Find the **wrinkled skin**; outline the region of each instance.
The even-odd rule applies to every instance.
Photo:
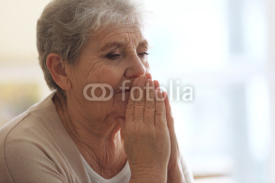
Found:
[[[57,54],[50,54],[47,59],[47,65],[55,81],[62,89],[66,91],[67,98],[66,99],[61,95],[57,95],[54,100],[60,118],[66,129],[76,144],[83,156],[92,168],[104,178],[110,178],[116,175],[124,166],[127,158],[129,162],[132,174],[131,182],[184,182],[183,174],[180,168],[179,157],[179,151],[175,134],[170,105],[165,93],[161,93],[156,89],[159,85],[157,81],[152,81],[151,75],[148,72],[148,62],[147,57],[148,45],[142,31],[139,27],[134,26],[130,27],[108,28],[96,35],[92,35],[90,41],[83,49],[76,64],[72,66],[67,64]],[[110,85],[114,90],[114,95],[109,101],[88,101],[83,94],[84,87],[91,83],[104,83]],[[147,94],[143,95],[140,101],[133,101],[130,95],[132,91],[123,93],[120,88],[125,80],[129,80],[127,87],[132,87],[137,86],[142,87],[148,84],[153,87],[148,94],[153,100],[150,101],[146,99]],[[101,96],[102,90],[96,90],[96,95]],[[157,96],[164,99],[161,101],[156,100]],[[136,92],[132,92],[135,97],[140,95]],[[123,95],[125,95],[125,100],[121,100]]]

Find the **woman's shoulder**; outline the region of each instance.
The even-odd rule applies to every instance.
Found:
[[[54,95],[54,93],[53,93],[47,97],[42,101],[32,106],[27,110],[14,118],[6,124],[0,129],[0,142],[9,137],[18,136],[22,135],[24,132],[26,136],[31,130],[36,129],[41,125],[43,121],[48,120],[51,118],[56,117],[56,112],[55,107],[52,101],[51,100]],[[45,126],[48,123],[44,123]]]
[[[0,131],[0,181],[11,182],[5,180],[10,180],[14,179],[19,181],[24,180],[27,182],[32,179],[37,181],[46,178],[54,181],[51,182],[66,182],[70,176],[63,172],[70,172],[73,170],[72,166],[67,166],[71,164],[81,170],[81,166],[78,165],[81,159],[76,157],[78,153],[78,151],[62,124],[56,111],[55,105],[52,101],[53,93],[41,102],[33,106],[29,109],[6,124]],[[83,169],[79,174],[85,176]]]
[[[23,146],[39,144],[39,146],[43,146],[46,141],[49,142],[52,138],[51,134],[54,129],[59,125],[60,126],[59,118],[54,105],[51,100],[54,94],[54,92],[42,101],[32,106],[26,111],[16,117],[10,121],[0,129],[0,153],[10,154],[11,151],[15,151],[22,150]],[[27,148],[29,152],[31,148]]]

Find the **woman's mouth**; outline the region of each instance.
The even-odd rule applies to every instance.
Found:
[[[129,90],[123,90],[119,91],[119,93],[129,93],[131,91]]]

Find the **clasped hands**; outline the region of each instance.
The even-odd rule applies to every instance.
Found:
[[[120,120],[121,134],[124,140],[124,149],[127,156],[131,171],[131,178],[130,182],[146,182],[150,183],[155,182],[159,183],[162,182],[171,182],[184,183],[185,181],[180,160],[180,153],[174,127],[174,120],[172,116],[170,103],[166,92],[160,92],[158,81],[152,81],[151,74],[146,74],[135,79],[132,83],[131,90],[135,87],[141,89],[136,89],[132,92],[133,96],[130,95],[126,110],[125,120]]]

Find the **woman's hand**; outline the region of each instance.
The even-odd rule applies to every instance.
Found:
[[[167,176],[169,157],[170,159],[171,147],[169,133],[167,125],[165,102],[164,101],[163,96],[159,90],[155,90],[154,83],[151,79],[147,80],[145,76],[142,76],[133,82],[132,86],[132,90],[134,90],[134,96],[130,96],[127,106],[125,119],[124,121],[120,121],[121,131],[124,138],[124,148],[128,159],[132,174],[130,182],[167,182]],[[146,92],[144,88],[146,84],[151,88]],[[136,87],[141,88],[142,94]]]
[[[170,137],[171,149],[171,153],[168,166],[168,183],[184,183],[186,182],[183,174],[182,167],[180,159],[180,153],[178,144],[175,131],[174,124],[174,120],[172,116],[170,103],[166,93],[165,92],[164,96],[166,95],[165,103],[166,109],[167,123],[169,131]]]
[[[186,182],[183,174],[182,167],[180,159],[180,153],[178,144],[175,131],[174,124],[174,120],[172,116],[172,113],[170,104],[167,93],[165,92],[163,92],[163,96],[165,99],[166,116],[167,120],[167,124],[169,132],[170,138],[171,152],[168,167],[168,173],[167,182],[170,183],[184,183]],[[154,81],[154,84],[156,88],[159,88],[160,85],[159,85],[158,81]]]

